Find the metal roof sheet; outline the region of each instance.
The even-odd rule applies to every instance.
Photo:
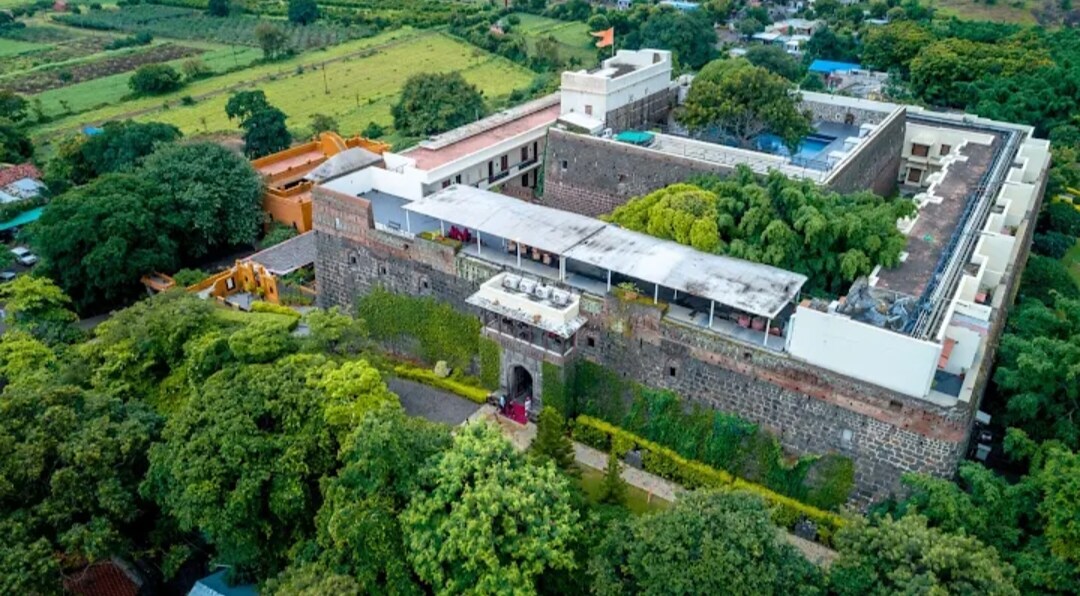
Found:
[[[406,205],[405,209],[488,234],[515,241],[624,275],[707,299],[759,316],[774,317],[796,296],[807,279],[804,275],[735,258],[705,253],[683,245],[625,229],[588,217],[534,204],[469,186],[456,185]]]
[[[624,275],[714,301],[753,314],[772,318],[778,314],[786,304],[793,301],[806,281],[806,276],[778,268],[724,256],[704,253],[680,244],[609,225],[603,230],[580,243],[568,251],[565,256],[571,259],[610,270]]]
[[[425,215],[487,234],[500,237],[549,252],[562,254],[585,238],[603,228],[605,224],[599,220],[576,214],[529,203],[503,195],[463,185],[455,185],[404,206],[409,211]]]

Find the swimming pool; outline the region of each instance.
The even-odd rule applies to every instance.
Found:
[[[780,137],[769,132],[758,136],[757,145],[759,150],[778,155],[789,156],[796,162],[803,162],[816,159],[819,154],[823,152],[826,147],[833,142],[835,138],[820,134],[813,133],[804,138],[800,144],[796,152],[792,157]]]

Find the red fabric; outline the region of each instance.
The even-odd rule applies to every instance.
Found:
[[[612,46],[614,42],[614,29],[613,27],[606,30],[591,32],[590,35],[599,38],[594,47],[600,48]]]
[[[139,591],[139,584],[134,580],[117,565],[109,560],[91,565],[85,569],[70,576],[64,578],[63,584],[66,591],[79,596],[137,596]]]
[[[31,178],[35,180],[40,180],[41,176],[41,172],[32,164],[27,163],[0,169],[0,188],[23,178]]]
[[[527,414],[523,403],[516,402],[511,402],[507,408],[507,417],[516,422],[523,425],[527,424]]]

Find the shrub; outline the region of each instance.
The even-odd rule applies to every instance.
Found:
[[[470,385],[450,377],[438,377],[433,371],[402,364],[394,367],[393,371],[396,376],[448,391],[478,404],[486,404],[489,394],[487,390]]]
[[[283,315],[297,318],[301,318],[301,314],[295,310],[286,306],[263,301],[254,301],[251,306],[251,311],[258,313],[267,313]]]
[[[1078,238],[1054,231],[1049,231],[1045,233],[1035,233],[1033,241],[1033,250],[1039,254],[1054,259],[1061,259],[1066,253],[1071,248],[1076,244]]]
[[[372,120],[363,130],[361,134],[364,137],[370,139],[377,139],[385,135],[385,128]]]
[[[279,222],[274,222],[269,230],[263,238],[259,241],[258,246],[260,250],[263,250],[297,236],[297,230],[291,226],[285,225]]]
[[[1040,230],[1057,232],[1074,237],[1080,237],[1080,210],[1070,203],[1062,201],[1056,201],[1045,205],[1040,215]]]
[[[105,49],[112,50],[130,47],[135,47],[148,45],[153,41],[153,36],[146,32],[141,32],[133,35],[115,39],[105,46]]]
[[[625,444],[642,450],[642,462],[645,470],[677,483],[688,489],[706,488],[728,490],[745,490],[761,496],[772,507],[772,518],[775,523],[789,529],[805,519],[816,524],[818,541],[830,545],[832,534],[845,523],[841,516],[800,502],[772,491],[765,487],[736,478],[726,471],[715,469],[700,462],[687,459],[672,450],[628,432],[598,419],[583,415],[577,418],[573,432],[575,439],[599,449],[605,443],[612,445]]]
[[[198,284],[208,277],[207,273],[198,269],[184,268],[173,274],[172,277],[178,286],[185,288]]]
[[[139,68],[129,80],[129,87],[137,94],[155,95],[165,93],[179,89],[182,85],[182,76],[176,69],[166,64],[148,64]]]

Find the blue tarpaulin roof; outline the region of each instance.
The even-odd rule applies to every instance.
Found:
[[[654,137],[652,133],[645,131],[635,131],[629,130],[618,133],[615,137],[616,141],[628,143],[636,145],[647,145],[651,143]]]
[[[862,68],[860,64],[854,63],[835,61],[817,59],[813,61],[809,67],[809,71],[818,73],[827,74],[835,72],[845,72],[855,70],[859,70]]]
[[[39,207],[27,211],[20,214],[14,218],[6,222],[0,224],[0,231],[4,231],[33,222],[40,218],[43,208]]]
[[[203,578],[196,583],[189,592],[189,596],[257,596],[258,594],[254,586],[249,584],[233,586],[229,586],[225,579],[226,571],[221,569],[215,573]]]

